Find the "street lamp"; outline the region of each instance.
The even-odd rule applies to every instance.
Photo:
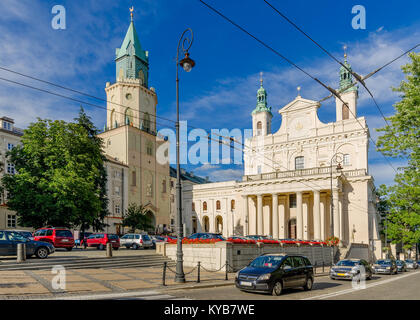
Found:
[[[330,229],[331,236],[334,237],[334,210],[333,191],[333,180],[332,176],[333,166],[333,162],[337,163],[337,165],[336,170],[339,171],[343,169],[341,165],[341,161],[343,160],[344,156],[342,153],[336,152],[332,157],[330,163],[330,188],[331,186],[330,195],[330,206],[331,210],[330,217],[331,224]],[[334,262],[333,252],[334,250],[332,248],[332,265]]]
[[[195,63],[189,56],[189,50],[193,42],[193,31],[188,27],[182,34],[178,43],[176,61],[176,110],[177,114],[176,129],[176,156],[177,178],[176,192],[177,202],[177,217],[176,221],[177,233],[177,254],[176,269],[175,282],[184,283],[185,281],[185,276],[183,268],[183,263],[182,240],[183,236],[182,213],[182,197],[181,190],[180,167],[180,151],[179,144],[180,146],[179,127],[179,86],[178,67],[181,66],[186,72],[190,72],[195,65]],[[180,62],[179,59],[180,49],[184,57]]]

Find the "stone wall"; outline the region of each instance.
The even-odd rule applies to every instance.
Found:
[[[269,244],[257,243],[259,244],[235,244],[228,242],[218,242],[214,244],[182,244],[183,254],[184,266],[191,267],[195,267],[199,261],[203,267],[209,270],[218,270],[225,271],[226,260],[233,269],[228,271],[237,271],[248,265],[252,260],[261,255],[267,253],[299,254],[307,257],[313,265],[330,265],[332,260],[331,251],[331,247],[315,245]],[[156,252],[176,261],[176,244],[161,243],[157,243]]]

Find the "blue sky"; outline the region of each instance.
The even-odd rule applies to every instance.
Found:
[[[268,92],[268,100],[273,109],[273,131],[277,131],[281,121],[277,111],[296,97],[296,86],[302,86],[302,97],[315,100],[325,96],[329,93],[319,85],[213,13],[196,0],[153,0],[119,1],[59,0],[55,1],[27,0],[1,0],[0,5],[0,66],[9,68],[105,98],[104,86],[107,81],[115,82],[115,48],[120,47],[130,21],[128,8],[135,5],[134,20],[143,48],[149,51],[150,63],[150,86],[155,87],[158,95],[158,115],[175,120],[175,59],[177,42],[185,27],[193,28],[195,37],[190,56],[198,63],[190,74],[181,73],[181,118],[193,126],[205,129],[216,128],[251,128],[250,112],[255,108],[259,72],[264,72],[264,85]],[[392,1],[343,1],[271,0],[272,4],[287,15],[337,57],[343,57],[342,45],[347,44],[349,61],[356,72],[365,75],[419,42],[420,36],[420,3],[414,0]],[[325,83],[333,87],[338,87],[338,65],[273,11],[261,0],[228,1],[208,0],[209,4],[217,8]],[[14,118],[17,126],[24,128],[38,117],[45,118],[71,120],[77,115],[79,104],[0,81],[0,114]],[[391,115],[398,95],[390,90],[404,78],[399,68],[409,60],[404,57],[366,82],[386,115]],[[197,174],[209,177],[215,181],[241,178],[243,167],[236,165],[200,165],[187,167]],[[360,89],[358,116],[366,116],[372,137],[376,140],[376,129],[385,123],[364,89]],[[394,172],[371,144],[369,162],[376,184],[392,182]],[[354,30],[351,25],[352,17],[351,8],[358,3],[366,7],[367,30]],[[67,30],[53,30],[51,9],[58,3],[66,8]],[[330,100],[322,105],[319,111],[320,120],[327,123],[335,119],[335,104]],[[106,111],[86,106],[87,111],[99,128],[103,128],[106,121]],[[70,94],[47,86],[0,71],[0,76],[65,94]],[[81,96],[73,96],[84,101],[104,105],[97,101]],[[395,168],[404,164],[398,159],[393,161]]]

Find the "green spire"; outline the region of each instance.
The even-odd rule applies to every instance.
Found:
[[[344,57],[344,66],[340,66],[340,87],[339,89],[341,90],[349,86],[353,83],[353,78],[352,74],[348,70],[352,71],[351,65],[348,63],[347,59],[347,55],[345,52]],[[353,86],[351,87],[342,92],[346,92],[357,91],[357,86]]]
[[[135,28],[132,13],[134,8],[131,8],[131,21],[125,37],[121,47],[116,49],[116,74],[117,80],[121,75],[123,78],[142,79],[144,85],[147,87],[148,79],[148,68],[149,64],[148,57],[148,53],[142,49],[137,32]]]
[[[262,71],[260,74],[260,87],[258,91],[257,92],[257,105],[255,109],[253,110],[252,114],[255,114],[259,112],[267,112],[271,114],[272,115],[271,111],[271,107],[268,107],[267,102],[267,93],[264,87],[263,86]]]

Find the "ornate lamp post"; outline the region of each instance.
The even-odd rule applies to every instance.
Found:
[[[181,190],[180,167],[180,154],[179,146],[180,142],[179,131],[179,82],[178,69],[180,65],[186,72],[190,72],[195,65],[195,63],[189,56],[189,50],[193,42],[193,31],[189,28],[182,33],[178,43],[176,62],[176,110],[177,114],[176,129],[176,156],[177,178],[176,192],[177,202],[177,217],[176,221],[177,233],[177,254],[176,269],[175,282],[185,283],[185,276],[183,268],[183,260],[182,243],[183,235],[182,212],[182,195]],[[180,62],[179,60],[180,49],[184,57]]]
[[[331,237],[338,236],[334,234],[334,214],[333,183],[332,173],[333,171],[333,162],[337,163],[337,164],[336,170],[338,171],[342,170],[341,162],[343,161],[344,156],[342,153],[338,152],[332,156],[330,163],[330,188],[331,186],[330,195],[330,206],[331,210],[330,217],[331,224],[330,228]],[[332,248],[332,264],[334,264],[334,260],[333,251],[334,251]]]

